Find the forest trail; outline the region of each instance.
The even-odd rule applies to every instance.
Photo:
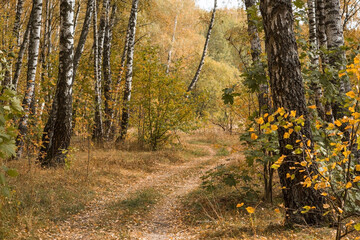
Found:
[[[205,156],[197,157],[191,160],[180,164],[172,165],[166,164],[157,171],[137,181],[134,181],[127,185],[113,184],[110,189],[107,189],[94,200],[89,203],[82,212],[69,218],[55,226],[39,231],[39,239],[84,239],[89,240],[94,239],[154,239],[158,240],[165,239],[197,239],[197,234],[192,232],[185,226],[181,223],[182,213],[180,210],[181,202],[181,198],[197,188],[201,183],[200,177],[207,171],[221,164],[226,164],[229,160],[229,156],[223,157],[217,157],[215,149],[210,145],[192,145],[203,149],[209,153]],[[109,206],[130,198],[139,191],[152,188],[157,190],[162,197],[152,206],[149,211],[139,215],[135,220],[127,221],[125,227],[123,216],[119,215],[109,219]]]

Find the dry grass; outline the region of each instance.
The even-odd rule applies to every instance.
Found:
[[[126,150],[118,150],[105,145],[103,149],[91,146],[88,152],[88,142],[76,138],[72,145],[72,150],[68,158],[68,162],[65,168],[51,169],[43,169],[34,163],[36,159],[30,159],[30,165],[28,158],[7,163],[9,167],[17,169],[19,176],[14,179],[8,179],[12,190],[12,195],[0,210],[0,239],[15,239],[19,234],[24,236],[28,239],[34,238],[38,229],[54,224],[82,211],[90,201],[100,194],[105,193],[113,184],[124,185],[136,181],[166,165],[180,164],[196,156],[188,152],[202,152],[194,146],[190,149],[185,146],[177,146],[155,152],[140,150],[134,151],[134,146]]]

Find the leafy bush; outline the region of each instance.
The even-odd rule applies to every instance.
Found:
[[[142,68],[137,70],[133,81],[139,84],[134,91],[134,98],[136,99],[132,105],[137,107],[133,109],[133,119],[137,126],[138,132],[138,137],[139,141],[149,145],[152,150],[157,150],[158,147],[168,142],[177,130],[186,131],[190,130],[191,122],[195,121],[194,108],[194,103],[192,98],[186,97],[186,86],[179,76],[176,72],[167,75],[164,66],[160,63],[158,48],[145,48],[141,53],[137,61]]]

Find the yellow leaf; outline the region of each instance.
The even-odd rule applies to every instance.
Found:
[[[313,109],[316,109],[316,105],[312,105],[307,108]]]
[[[357,170],[355,171],[360,171],[360,164],[358,165],[356,165],[355,169]]]
[[[251,134],[251,139],[254,140],[255,140],[259,137],[254,133]]]
[[[257,119],[256,118],[256,122],[261,125],[262,124],[264,123],[264,119],[262,117]]]
[[[353,181],[354,183],[355,181],[355,183],[360,181],[360,176],[356,176]]]
[[[271,125],[271,130],[276,131],[278,128],[279,127],[275,125]]]
[[[277,207],[274,211],[277,213],[280,213],[280,211]]]
[[[339,128],[342,124],[339,120],[336,120],[335,123]]]
[[[306,161],[302,161],[301,164],[301,166],[307,166],[307,162]]]
[[[288,172],[286,175],[286,178],[291,178],[291,176]]]
[[[256,131],[253,129],[255,128],[251,128],[247,131],[252,132]]]
[[[288,139],[290,136],[291,135],[287,132],[285,132],[283,137],[284,139]]]
[[[245,203],[240,203],[235,206],[238,208],[239,208],[243,206],[244,204]]]
[[[323,196],[327,196],[328,194],[324,192],[322,192],[321,195]]]
[[[291,117],[296,117],[296,111],[291,111],[290,116]]]
[[[249,214],[253,214],[255,212],[255,208],[251,207],[247,207],[246,209]]]
[[[349,181],[346,185],[346,189],[348,189],[352,187],[352,183],[350,182]]]
[[[347,96],[354,99],[356,96],[354,92],[352,91],[348,91],[350,92],[346,93]]]
[[[308,140],[307,142],[307,146],[310,147],[311,145],[311,140]]]
[[[332,164],[331,168],[334,169],[335,169],[336,166],[336,162]]]
[[[355,113],[355,111],[354,107],[349,107],[349,109],[348,107],[349,111],[353,113],[354,111]]]

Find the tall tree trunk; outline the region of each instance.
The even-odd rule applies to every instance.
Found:
[[[295,110],[298,116],[303,115],[305,118],[305,124],[302,128],[299,134],[292,134],[290,138],[286,139],[283,137],[285,129],[279,128],[278,133],[280,148],[280,155],[286,155],[286,157],[278,170],[279,177],[281,182],[284,201],[286,209],[286,219],[288,224],[306,224],[313,225],[322,223],[324,219],[322,213],[324,200],[320,193],[312,188],[306,188],[301,184],[308,173],[300,171],[305,169],[297,164],[305,160],[303,156],[298,154],[294,155],[291,150],[287,149],[285,145],[289,144],[297,148],[300,144],[296,142],[304,135],[309,139],[312,139],[312,135],[308,115],[301,72],[301,66],[299,61],[295,36],[293,29],[293,22],[292,5],[291,0],[261,0],[260,5],[263,21],[266,39],[266,48],[268,59],[268,64],[270,79],[270,86],[272,90],[272,97],[275,108],[283,107],[288,111]],[[317,210],[302,214],[301,212],[304,206],[315,206]],[[294,174],[295,178],[291,179],[286,177],[287,173]],[[309,168],[316,168],[314,164]],[[311,172],[315,169],[310,169]]]
[[[105,136],[108,138],[112,129],[113,120],[114,114],[113,103],[114,101],[112,97],[112,82],[111,61],[110,56],[111,58],[112,36],[112,31],[114,26],[116,11],[116,3],[112,7],[111,17],[109,17],[109,10],[106,11],[107,16],[106,17],[106,23],[104,43],[103,64],[104,85],[105,107],[105,115],[106,119],[105,124]],[[107,6],[110,8],[110,5]]]
[[[133,62],[135,42],[136,30],[138,7],[139,0],[132,0],[132,7],[129,20],[129,36],[128,43],[127,58],[126,75],[126,79],[124,92],[123,99],[123,107],[122,111],[120,136],[117,140],[117,142],[124,140],[127,134],[129,119],[129,112],[131,96],[132,87],[133,69]]]
[[[129,40],[130,30],[129,25],[128,27],[125,40],[124,47],[123,51],[120,65],[120,69],[118,77],[116,84],[116,85],[118,89],[121,83],[125,67],[127,54],[129,47]]]
[[[29,43],[28,56],[28,60],[27,81],[25,95],[22,103],[24,110],[24,114],[20,120],[19,127],[19,134],[17,138],[17,147],[18,145],[17,153],[17,157],[21,157],[22,155],[24,143],[24,139],[26,136],[28,128],[28,123],[30,112],[31,103],[34,96],[35,82],[37,67],[39,53],[40,37],[41,30],[42,8],[42,0],[33,0],[32,12],[31,21],[31,27]]]
[[[19,46],[20,46],[20,33],[19,35],[21,24],[21,17],[23,12],[23,8],[24,0],[17,0],[16,10],[14,26],[13,27],[13,33],[16,38],[16,45]]]
[[[256,24],[254,22],[254,18],[257,16],[252,16],[253,10],[252,8],[256,7],[256,0],[245,0],[245,4],[247,13],[248,33],[250,39],[251,49],[252,63],[255,68],[261,69],[261,73],[258,75],[265,79],[266,79],[266,75],[264,67],[262,65],[260,56],[262,52],[261,43],[258,32]],[[259,85],[258,101],[259,105],[259,116],[266,112],[270,111],[269,90],[267,82]],[[264,170],[265,192],[265,200],[268,202],[272,202],[272,180],[273,170],[269,164],[264,164]]]
[[[169,74],[170,70],[171,60],[172,62],[172,56],[173,46],[175,42],[176,31],[177,27],[178,17],[179,13],[177,13],[174,20],[174,25],[172,39],[170,46],[170,48],[168,52],[168,56],[166,68],[166,74]]]
[[[94,8],[93,25],[94,31],[93,29],[94,39],[94,65],[95,87],[95,116],[94,120],[95,124],[93,134],[93,139],[97,141],[97,142],[101,142],[103,135],[102,111],[102,107],[101,80],[101,74],[99,65],[101,62],[99,58],[100,57],[99,50],[99,42],[97,26],[97,15],[96,0],[95,1]]]
[[[210,39],[211,33],[214,25],[215,19],[215,15],[217,8],[217,0],[214,0],[214,7],[212,13],[211,19],[208,30],[204,47],[202,56],[200,62],[200,63],[193,79],[188,87],[187,92],[188,92],[192,91],[198,81],[202,68],[204,64]]]
[[[327,47],[327,40],[325,22],[325,7],[324,0],[315,0],[316,18],[316,32],[318,47],[319,49],[323,49]],[[327,63],[326,62],[326,60],[324,54],[321,54],[321,59],[323,64]]]
[[[87,37],[88,34],[90,29],[92,16],[94,9],[94,0],[88,0],[87,5],[87,7],[84,22],[82,28],[81,34],[75,51],[73,69],[74,67],[73,74],[73,79],[72,81],[74,82],[76,75],[77,70],[81,56],[83,52]]]
[[[310,57],[311,63],[310,69],[313,71],[317,69],[319,69],[319,57],[318,53],[319,47],[317,35],[318,31],[317,32],[316,10],[316,0],[308,0],[307,4],[308,6],[308,10],[309,32],[309,38],[310,52],[312,53]],[[313,81],[309,84],[311,85],[310,87],[313,92],[312,97],[313,95],[313,101],[314,101],[317,108],[318,115],[319,115],[321,119],[325,120],[325,110],[323,105],[321,101],[322,93],[321,85],[317,82]]]
[[[42,165],[47,167],[61,165],[65,163],[66,152],[70,144],[71,135],[72,105],[72,85],[73,71],[74,41],[73,31],[74,25],[74,0],[60,0],[60,36],[59,43],[60,47],[59,58],[59,72],[55,95],[50,116],[44,130],[43,141],[43,146],[40,153],[39,160]]]
[[[344,44],[343,27],[341,18],[340,7],[340,0],[324,0],[325,4],[325,22],[327,41],[327,47],[330,52],[328,55],[328,62],[329,66],[343,71],[346,67],[346,60],[345,51],[343,48]],[[338,79],[338,76],[334,76],[332,82],[336,87],[339,91],[339,97],[344,96],[345,93],[351,90],[351,87],[348,79],[344,78]],[[333,100],[332,104],[333,115],[334,119],[341,118],[346,110],[342,107],[342,103],[336,100]]]
[[[76,48],[75,51],[73,63],[73,74],[72,85],[75,81],[76,75],[81,56],[83,52],[86,41],[91,25],[92,16],[94,9],[94,0],[88,0],[87,5],[85,17],[80,37]],[[75,128],[76,120],[75,122],[76,114],[76,106],[79,100],[78,98],[75,102],[72,115],[73,119],[72,123],[72,127]]]
[[[11,39],[9,48],[9,52],[13,52],[15,46],[20,46],[20,37],[19,33],[21,24],[21,16],[23,11],[23,7],[24,1],[22,0],[18,0],[17,3],[16,7],[15,20],[12,33],[13,37],[13,39]],[[11,87],[12,83],[13,83],[12,76],[12,66],[13,66],[12,62],[10,62],[6,69],[3,83],[1,84],[5,87]]]
[[[32,14],[30,14],[30,18],[25,32],[24,35],[23,41],[20,47],[20,49],[17,57],[17,61],[15,65],[15,71],[14,76],[12,80],[12,86],[14,90],[17,90],[17,87],[21,71],[23,60],[23,58],[25,54],[29,40],[31,28],[31,18]]]

